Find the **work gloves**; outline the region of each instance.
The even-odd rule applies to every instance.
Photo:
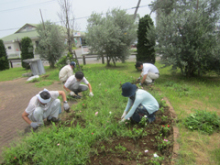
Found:
[[[138,77],[138,80],[142,79],[140,78],[142,77]]]
[[[125,110],[123,114],[121,117],[122,120],[126,115],[127,113]]]
[[[37,128],[41,125],[43,124],[40,122],[33,122],[29,125],[33,128],[36,129]]]
[[[94,96],[93,92],[90,92],[89,96],[91,97]]]
[[[65,111],[68,112],[70,109],[70,107],[68,103],[67,102],[66,100],[63,105]]]
[[[76,94],[72,91],[68,94],[70,94],[70,96],[74,96]]]

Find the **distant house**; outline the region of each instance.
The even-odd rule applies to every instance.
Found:
[[[7,54],[9,58],[19,58],[21,53],[21,42],[22,38],[27,37],[31,38],[34,49],[34,55],[36,55],[35,52],[36,48],[38,45],[38,43],[39,35],[36,30],[37,24],[31,24],[27,23],[15,32],[15,33],[2,38],[1,39],[3,40],[6,50]],[[82,42],[81,39],[83,35],[82,32],[74,32],[74,40],[76,44],[77,47],[80,47]]]

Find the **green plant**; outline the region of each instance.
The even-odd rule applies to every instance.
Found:
[[[114,148],[120,152],[123,152],[121,151],[125,152],[126,151],[126,147],[120,145],[120,142],[118,146],[114,146],[116,147]]]
[[[7,69],[9,69],[9,63],[5,47],[3,41],[4,40],[0,40],[0,71]]]
[[[141,121],[139,123],[140,125],[145,127],[147,124],[147,119],[149,119],[145,116],[144,115],[141,119]]]
[[[161,128],[160,132],[165,136],[167,136],[170,130],[171,130],[170,125],[162,125]]]
[[[22,37],[21,44],[21,55],[22,67],[26,69],[30,69],[30,67],[29,63],[25,62],[24,61],[24,60],[34,58],[33,47],[32,40],[28,37],[24,37],[23,39]]]
[[[168,117],[169,116],[162,115],[164,116],[161,116],[162,121],[167,121]]]
[[[191,130],[198,130],[205,133],[211,134],[215,131],[219,131],[220,129],[220,117],[215,113],[217,112],[209,112],[202,110],[203,111],[196,110],[196,113],[189,116],[184,120],[184,124],[186,127],[187,128]]]
[[[161,165],[161,164],[164,159],[164,157],[153,157],[149,162],[150,165]]]

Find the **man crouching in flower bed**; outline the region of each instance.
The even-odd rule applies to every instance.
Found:
[[[159,105],[157,101],[151,94],[146,91],[142,89],[137,89],[139,88],[135,85],[128,82],[127,82],[122,85],[122,94],[124,97],[128,97],[128,102],[124,112],[121,118],[123,119],[119,122],[124,122],[125,120],[130,118],[135,121],[138,122],[140,122],[142,117],[145,116],[150,124],[152,122],[155,120],[155,112],[158,111],[159,107]],[[130,109],[129,113],[127,113],[129,109]]]
[[[55,122],[59,121],[58,116],[61,111],[61,104],[59,99],[57,99],[59,95],[61,95],[64,102],[63,106],[65,111],[68,112],[70,108],[67,102],[65,92],[63,91],[49,91],[46,89],[43,90],[36,95],[32,97],[25,111],[23,112],[22,117],[31,127],[35,129],[39,127],[41,125],[43,125],[43,120],[47,118],[48,121],[52,121]]]

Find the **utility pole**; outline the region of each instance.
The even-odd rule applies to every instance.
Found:
[[[141,0],[139,0],[137,6],[135,10],[134,17],[134,21],[136,19],[136,15],[140,4]]]

